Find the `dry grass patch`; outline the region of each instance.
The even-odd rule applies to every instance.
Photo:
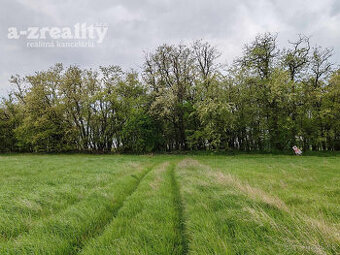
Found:
[[[317,219],[311,218],[306,216],[305,219],[306,222],[313,228],[322,232],[325,238],[336,242],[340,244],[340,231],[338,228],[328,225],[330,224],[324,221],[326,220],[321,219]]]
[[[268,204],[277,208],[284,211],[289,211],[287,205],[280,199],[274,196],[269,195],[264,191],[258,188],[253,187],[246,183],[241,181],[236,177],[228,173],[224,173],[221,171],[215,171],[208,166],[200,163],[199,161],[190,158],[182,161],[177,165],[181,168],[192,167],[196,167],[201,170],[206,170],[208,173],[208,175],[221,184],[231,186],[246,194],[248,196],[253,199],[257,199]]]
[[[181,168],[196,167],[200,169],[209,167],[207,166],[202,164],[198,161],[191,158],[187,158],[183,160],[178,163],[178,167]]]
[[[275,207],[281,210],[288,212],[289,210],[286,204],[280,199],[278,197],[272,196],[268,194],[262,190],[261,189],[250,186],[249,184],[245,182],[241,182],[238,178],[228,173],[227,174],[220,171],[216,172],[212,172],[212,176],[220,183],[232,186],[236,188],[247,195],[248,196],[253,199],[261,200],[263,202],[267,204]]]
[[[225,173],[219,170],[215,170],[208,166],[203,164],[196,160],[189,158],[182,161],[177,165],[181,168],[185,168],[194,167],[201,171],[207,172],[207,175],[213,178],[213,180],[223,185],[231,186],[240,191],[252,199],[263,202],[280,210],[290,214],[291,216],[295,218],[299,217],[299,221],[304,222],[309,228],[305,230],[308,236],[308,231],[313,230],[321,233],[325,239],[335,242],[340,243],[340,233],[339,229],[333,226],[322,219],[315,219],[305,215],[300,215],[289,208],[284,201],[277,197],[269,194],[261,189],[252,186],[246,182],[240,180],[235,176],[229,173]],[[274,228],[278,228],[278,227],[274,219],[273,219],[263,211],[258,211],[254,209],[247,210],[259,221],[262,220],[267,220]],[[312,250],[317,254],[323,254],[322,248],[315,244],[311,244]],[[280,226],[281,230],[284,226]]]
[[[163,176],[163,174],[167,169],[169,165],[169,162],[164,162],[154,170],[155,172],[155,177],[153,181],[149,182],[150,187],[154,190],[160,189],[159,188],[163,180],[162,174]]]

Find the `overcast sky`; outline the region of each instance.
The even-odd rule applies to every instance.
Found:
[[[217,47],[222,53],[221,62],[231,63],[234,57],[238,56],[242,51],[242,46],[252,40],[258,33],[269,32],[279,32],[279,44],[284,47],[289,39],[294,40],[300,32],[311,37],[311,43],[334,48],[335,52],[333,61],[340,63],[340,0],[334,0],[223,0],[85,0],[0,0],[0,29],[1,33],[0,44],[0,94],[4,94],[9,88],[8,80],[11,74],[18,74],[23,75],[46,69],[56,63],[61,61],[64,65],[77,64],[82,67],[90,67],[95,68],[101,65],[115,64],[127,68],[133,68],[138,69],[143,59],[143,52],[153,50],[158,44],[167,43],[188,42],[199,39],[207,40]],[[16,27],[21,30],[31,26],[42,27],[72,27],[77,23],[85,23],[89,24],[108,23],[108,31],[103,43],[97,45],[93,48],[30,48],[26,46],[27,39],[8,40],[8,27]]]

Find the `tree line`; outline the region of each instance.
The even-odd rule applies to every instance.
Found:
[[[0,151],[25,152],[55,152],[78,151],[103,152],[127,152],[142,153],[156,151],[210,150],[269,151],[281,151],[290,149],[294,144],[305,150],[340,150],[340,70],[331,62],[332,50],[318,46],[311,47],[309,37],[301,35],[294,41],[290,41],[287,48],[279,48],[276,34],[267,33],[258,35],[250,44],[245,45],[242,55],[227,66],[219,63],[220,53],[215,47],[201,40],[188,44],[169,45],[165,44],[146,54],[143,66],[140,71],[124,71],[118,66],[101,67],[97,70],[83,69],[78,66],[70,66],[66,68],[61,64],[57,64],[47,70],[23,77],[16,75],[9,80],[14,87],[9,94],[0,101]]]

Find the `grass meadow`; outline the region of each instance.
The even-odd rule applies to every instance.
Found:
[[[328,156],[244,155],[227,156],[219,155],[77,155],[46,155],[15,154],[0,156],[0,254],[100,254],[155,254],[311,254],[340,254],[340,156]]]

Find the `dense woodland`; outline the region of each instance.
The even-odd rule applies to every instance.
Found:
[[[157,151],[210,150],[274,151],[288,150],[294,145],[298,145],[304,150],[340,150],[340,70],[331,60],[332,50],[318,46],[312,46],[308,37],[299,36],[289,43],[287,48],[279,48],[276,34],[265,33],[257,36],[252,43],[245,45],[243,54],[229,65],[222,65],[219,61],[220,54],[216,48],[201,40],[188,45],[161,45],[155,51],[145,54],[144,64],[140,71],[124,71],[118,66],[101,67],[97,70],[89,70],[74,66],[65,67],[61,64],[57,64],[46,71],[42,71],[25,77],[14,76],[10,79],[14,89],[0,101],[0,152],[55,152],[78,151],[101,152],[129,152],[140,153]]]

